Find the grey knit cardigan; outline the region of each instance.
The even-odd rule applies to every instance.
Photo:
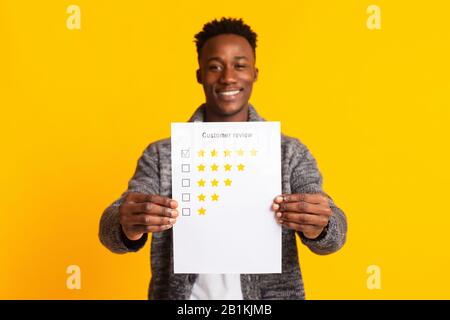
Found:
[[[113,252],[118,253],[135,252],[142,248],[148,239],[147,233],[138,241],[130,241],[124,236],[119,221],[119,207],[128,192],[138,192],[161,195],[171,197],[171,139],[167,138],[150,144],[145,150],[139,160],[134,175],[128,185],[128,189],[104,211],[100,221],[99,238],[103,245]],[[287,228],[282,227],[282,274],[241,274],[241,286],[244,299],[256,300],[261,299],[305,299],[304,285],[300,268],[296,239],[296,232]],[[148,299],[188,299],[197,276],[196,274],[173,274],[173,252],[172,229],[164,231],[152,234],[151,249],[151,278],[148,295]],[[322,189],[322,177],[315,160],[307,148],[297,139],[281,134],[281,147],[282,193],[324,193]],[[327,232],[317,239],[311,240],[298,233],[302,243],[315,253],[322,255],[333,253],[340,249],[345,244],[347,229],[347,223],[345,215],[334,203],[332,199],[328,197],[333,213],[329,223]],[[204,121],[205,105],[200,105],[188,122]],[[258,115],[253,105],[249,105],[249,114],[248,121],[266,121]]]

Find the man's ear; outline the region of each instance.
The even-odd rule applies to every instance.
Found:
[[[196,70],[196,74],[197,82],[200,84],[202,84],[200,69],[198,69]]]
[[[259,73],[259,69],[257,68],[255,68],[255,73],[254,82],[256,82],[258,78]]]

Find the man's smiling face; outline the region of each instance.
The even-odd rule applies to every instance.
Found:
[[[197,70],[197,80],[203,87],[206,99],[206,107],[207,121],[247,121],[248,117],[248,102],[251,95],[253,84],[257,80],[258,71],[255,67],[255,58],[252,47],[244,37],[232,34],[223,34],[211,38],[207,40],[201,50],[199,61],[199,70]]]

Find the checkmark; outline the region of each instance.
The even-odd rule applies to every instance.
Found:
[[[189,158],[190,156],[190,154],[189,149],[182,149],[181,152],[181,157],[184,158]]]

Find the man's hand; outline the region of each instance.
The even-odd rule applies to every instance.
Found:
[[[172,227],[175,222],[179,214],[175,208],[179,205],[176,201],[164,196],[139,193],[129,193],[119,208],[120,218],[120,223],[125,234],[130,240],[137,240],[141,238],[144,233],[164,231]]]
[[[284,194],[275,198],[272,208],[275,212],[277,222],[289,228],[303,233],[306,238],[313,239],[317,238],[322,232],[327,225],[329,220],[333,213],[329,205],[328,198],[321,194]]]

